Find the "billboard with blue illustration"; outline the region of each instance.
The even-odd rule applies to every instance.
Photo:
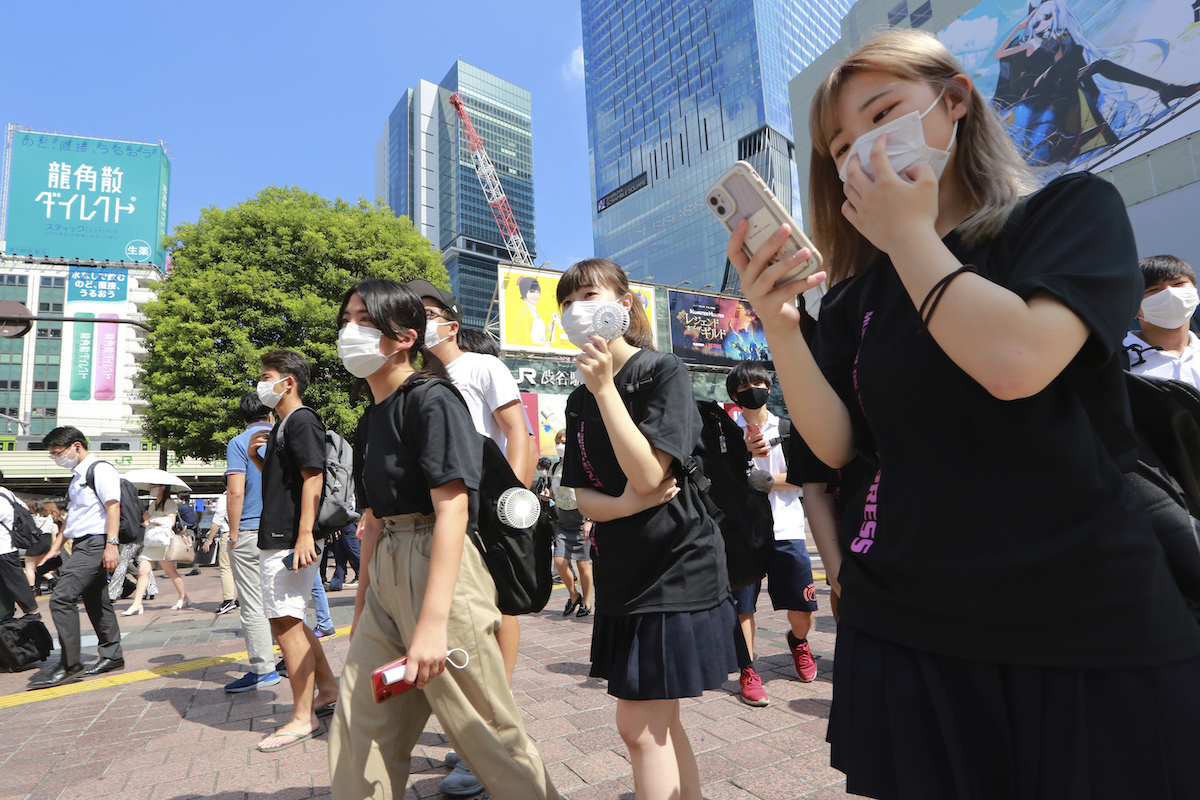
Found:
[[[985,98],[990,99],[1028,163],[1058,172],[1105,168],[1200,129],[1200,23],[1193,5],[1175,0],[984,0],[940,33],[939,37],[961,60]]]
[[[165,254],[161,247],[167,228],[170,163],[162,146],[29,131],[9,125],[4,165],[8,184],[3,231],[4,252],[17,255],[86,260],[140,262],[164,266]]]

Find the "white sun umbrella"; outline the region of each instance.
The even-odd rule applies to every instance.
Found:
[[[189,486],[180,478],[166,471],[154,468],[132,470],[122,474],[121,477],[136,485],[142,486],[159,485],[176,486],[186,490],[190,490]]]

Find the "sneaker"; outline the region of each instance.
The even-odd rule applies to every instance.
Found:
[[[761,679],[752,667],[746,667],[741,670],[739,681],[740,685],[740,699],[747,705],[758,707],[763,707],[769,705],[769,699],[766,693]]]
[[[280,676],[285,677],[289,677],[286,661],[284,658],[281,658],[276,666],[276,673]]]
[[[314,630],[314,634],[318,640],[334,638],[337,634],[335,629],[331,627],[327,628],[321,628],[319,627]]]
[[[789,631],[786,636],[793,659],[796,671],[801,682],[811,682],[817,677],[817,666],[807,639],[800,641]]]
[[[326,591],[343,591],[343,584],[339,582],[337,583],[331,581],[331,582],[326,585]]]
[[[465,762],[459,761],[451,772],[438,786],[438,791],[444,794],[452,796],[470,796],[482,792],[484,788],[482,784],[473,774]]]
[[[239,607],[238,601],[234,600],[224,600],[215,611],[216,615],[222,615],[232,611]]]
[[[455,750],[448,750],[444,760],[445,765],[452,768],[462,761]]]
[[[261,674],[248,672],[240,678],[224,686],[226,693],[241,693],[263,687],[273,686],[281,681],[281,677],[277,671]]]

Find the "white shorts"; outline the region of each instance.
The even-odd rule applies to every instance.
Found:
[[[295,552],[291,549],[279,550],[260,550],[258,559],[264,614],[267,618],[295,617],[303,621],[306,609],[310,602],[318,568],[319,558],[307,567],[294,571],[284,566],[284,559]],[[318,555],[322,552],[318,545]]]

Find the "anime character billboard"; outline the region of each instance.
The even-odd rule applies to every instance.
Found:
[[[688,363],[719,365],[730,365],[739,361],[771,361],[771,356],[762,325],[752,308],[745,300],[692,292],[670,290],[669,295],[672,351]]]
[[[1200,24],[1190,3],[1175,0],[985,0],[940,33],[939,37],[960,59],[986,99],[990,99],[1029,165],[1057,172],[1110,167],[1137,154],[1186,135],[1200,126]]]

